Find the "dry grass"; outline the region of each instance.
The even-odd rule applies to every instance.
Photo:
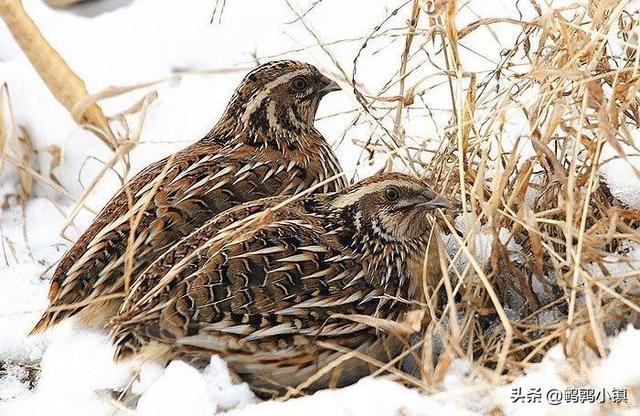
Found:
[[[624,1],[595,1],[552,9],[539,2],[529,2],[537,16],[528,20],[505,17],[480,18],[462,27],[456,21],[465,8],[482,7],[482,2],[426,1],[405,1],[364,39],[349,81],[360,108],[355,110],[351,126],[367,124],[371,132],[369,140],[356,141],[370,156],[385,155],[388,167],[397,166],[429,177],[442,192],[461,201],[462,212],[438,216],[436,221],[447,244],[440,262],[444,277],[422,307],[431,318],[421,335],[403,355],[412,355],[412,375],[395,377],[430,391],[441,382],[454,358],[473,360],[475,374],[491,386],[514,379],[530,364],[540,360],[551,346],[560,343],[575,369],[589,368],[587,357],[608,355],[607,337],[632,324],[640,327],[640,273],[625,256],[629,243],[640,243],[640,213],[617,200],[601,176],[601,167],[613,159],[639,155],[634,138],[637,134],[639,118],[637,94],[639,83],[638,26],[639,12]],[[358,80],[358,61],[369,47],[376,53],[399,38],[391,23],[397,14],[405,18],[404,46],[397,70],[377,94],[366,94]],[[449,115],[447,126],[435,140],[405,136],[403,123],[411,116],[431,119],[437,130],[442,121],[425,99],[430,93],[449,94],[449,104],[439,110]],[[503,51],[491,69],[476,72],[462,60],[475,50],[463,41],[478,32]],[[492,28],[498,24],[514,26],[519,32],[514,43],[501,46]],[[640,181],[640,171],[629,163],[634,173],[629,181]],[[487,262],[477,260],[482,250],[491,252]],[[291,7],[302,21],[306,14]],[[330,56],[330,49],[324,44],[320,50]],[[491,247],[475,247],[488,240]]]
[[[107,120],[100,107],[93,100],[87,100],[88,93],[83,80],[71,70],[64,60],[42,35],[38,28],[25,11],[20,0],[7,0],[0,3],[0,15],[17,43],[30,61],[54,96],[71,114],[78,123],[84,125],[94,131],[110,148],[115,150],[116,143]]]
[[[640,84],[638,44],[639,14],[624,1],[602,0],[552,10],[533,0],[527,5],[535,11],[533,18],[483,17],[463,26],[456,22],[460,13],[483,2],[419,1],[403,2],[363,38],[351,73],[345,70],[321,36],[308,22],[308,13],[292,2],[286,2],[317,44],[317,50],[334,65],[331,72],[353,87],[354,109],[343,138],[347,138],[352,127],[366,125],[369,129],[367,140],[355,140],[371,160],[382,155],[388,167],[395,166],[429,177],[443,193],[460,200],[464,215],[439,213],[434,224],[443,236],[440,264],[444,277],[421,306],[428,319],[418,340],[397,361],[412,355],[419,365],[411,376],[392,369],[393,376],[433,392],[455,357],[473,360],[476,374],[493,386],[518,376],[528,365],[539,360],[551,346],[561,343],[568,357],[582,368],[588,351],[601,357],[608,354],[607,338],[629,324],[640,325],[640,270],[619,271],[628,243],[640,243],[640,213],[619,203],[601,177],[601,167],[613,158],[627,159],[638,152],[634,141],[640,116],[637,94]],[[377,93],[370,93],[358,80],[361,60],[377,46],[394,43],[399,39],[404,43],[397,70]],[[474,50],[465,42],[479,33],[503,51],[490,68],[477,72],[463,60]],[[69,218],[70,224],[90,192],[110,166],[123,160],[140,135],[132,133],[114,140],[115,155],[78,200]],[[14,160],[4,153],[7,137],[0,129],[0,148],[4,160],[21,167],[23,188],[29,193],[31,177],[62,193],[58,185],[28,169],[28,160]],[[434,138],[408,137],[404,124],[409,117],[420,117],[440,134]],[[505,24],[519,31],[513,44],[500,47],[494,28]],[[444,109],[432,108],[427,97],[436,91],[450,98]],[[127,88],[82,98],[88,109],[102,98],[131,90]],[[132,106],[131,111],[144,115],[148,101]],[[406,26],[400,29],[388,27],[400,15]],[[482,261],[481,250],[492,250],[487,262]],[[630,180],[640,181],[638,170]],[[128,265],[135,254],[130,249]],[[223,5],[217,13],[222,20]],[[66,108],[77,108],[78,101]],[[480,245],[489,240],[489,248]]]
[[[373,139],[364,145],[372,152],[383,152],[395,161],[430,177],[445,194],[459,198],[464,214],[454,227],[453,216],[439,215],[438,220],[448,247],[440,263],[445,276],[426,303],[431,319],[421,339],[426,346],[418,369],[423,380],[432,385],[441,381],[453,358],[474,359],[479,376],[490,382],[503,382],[517,376],[531,363],[539,360],[550,347],[561,342],[569,358],[580,360],[587,350],[601,356],[608,355],[607,338],[629,324],[640,325],[640,270],[621,272],[615,258],[624,264],[627,244],[640,242],[640,213],[617,202],[600,173],[606,150],[625,160],[638,153],[634,140],[638,127],[638,13],[625,2],[603,0],[552,10],[530,1],[539,15],[532,19],[482,18],[461,28],[456,24],[457,14],[476,2],[408,2],[397,12],[409,16],[401,64],[388,85],[400,91],[399,96],[385,98],[386,90],[366,99],[359,114],[374,117],[378,126],[394,126],[391,134],[375,125]],[[407,140],[398,124],[404,107],[411,105],[410,114],[428,117],[434,112],[420,98],[443,85],[442,78],[450,96],[449,122],[435,148],[431,141]],[[500,61],[490,70],[477,73],[463,61],[461,51],[471,49],[462,40],[479,30],[490,40],[493,26],[499,23],[519,26],[515,44],[504,46]],[[486,263],[477,260],[481,242],[490,241],[492,254]],[[428,22],[416,27],[416,5],[423,7],[419,14]],[[415,85],[406,82],[407,68],[414,72]],[[427,48],[429,63],[416,51]],[[508,124],[519,121],[517,134]],[[640,181],[638,169],[629,181]],[[442,68],[437,80],[432,67]],[[351,83],[357,86],[357,66]]]

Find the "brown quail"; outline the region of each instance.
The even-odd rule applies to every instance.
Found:
[[[50,306],[31,333],[37,333],[67,317],[77,314],[83,324],[90,326],[100,326],[118,310],[126,281],[131,281],[169,247],[219,213],[238,204],[265,197],[298,193],[341,172],[341,167],[329,145],[314,126],[314,119],[321,97],[339,88],[336,83],[324,76],[312,65],[294,61],[276,61],[259,66],[245,77],[233,95],[221,119],[204,138],[174,155],[154,163],[132,178],[106,205],[88,229],[63,257],[54,273],[49,292]],[[319,191],[329,192],[343,188],[347,184],[343,176],[320,187]],[[140,219],[133,232],[134,245],[125,256],[132,225]],[[125,257],[133,261],[129,279],[125,279]]]
[[[116,356],[119,360],[133,355],[156,359],[194,357],[206,362],[212,354],[219,354],[237,374],[261,396],[279,395],[305,381],[317,371],[339,358],[341,354],[323,344],[327,342],[385,360],[397,353],[400,344],[380,335],[378,330],[352,317],[362,316],[399,321],[411,307],[411,301],[423,299],[423,264],[426,255],[430,282],[439,279],[437,246],[426,214],[437,208],[449,208],[449,202],[434,192],[428,184],[418,178],[396,173],[376,175],[336,193],[310,195],[285,204],[286,197],[276,197],[247,203],[220,214],[165,253],[148,268],[133,287],[122,311],[113,321],[112,335],[117,346]],[[305,391],[350,384],[371,372],[367,362],[351,357],[309,385]]]

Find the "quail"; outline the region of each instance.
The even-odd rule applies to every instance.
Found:
[[[326,181],[317,191],[336,191],[347,185],[342,175],[331,181],[326,180],[341,173],[339,162],[327,142],[314,126],[314,119],[320,101],[325,94],[339,89],[338,85],[320,73],[312,64],[286,60],[266,63],[247,74],[231,98],[220,120],[204,138],[173,155],[150,165],[125,184],[121,190],[108,202],[90,226],[63,257],[53,275],[49,293],[50,306],[31,332],[37,333],[74,314],[84,326],[101,327],[118,310],[126,286],[164,251],[217,214],[236,205],[259,198],[297,193]],[[130,273],[125,272],[125,261],[129,264]],[[128,241],[133,241],[132,247],[127,248]]]
[[[369,355],[379,360],[388,360],[402,344],[381,335],[377,329],[363,322],[359,317],[399,321],[412,306],[412,301],[423,300],[423,267],[426,258],[428,281],[439,279],[437,248],[427,214],[438,208],[450,208],[449,200],[437,194],[424,180],[398,173],[387,173],[373,176],[335,193],[309,195],[290,202],[283,196],[249,202],[218,215],[166,252],[141,275],[132,289],[123,309],[112,321],[112,334],[116,347],[116,358],[122,360],[132,356],[164,360],[187,357],[204,362],[213,354],[219,354],[238,375],[261,397],[277,396],[302,383],[323,367],[331,368],[342,354],[325,346],[326,342]],[[351,357],[305,387],[307,392],[327,387],[348,385],[371,372],[370,364]]]

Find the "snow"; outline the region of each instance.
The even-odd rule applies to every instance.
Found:
[[[562,403],[558,405],[552,405],[543,401],[533,406],[529,403],[521,402],[513,403],[511,399],[512,390],[520,388],[525,394],[529,389],[542,387],[543,395],[551,389],[563,391],[568,388],[592,388],[597,391],[603,389],[608,393],[612,392],[614,388],[626,388],[629,394],[629,403],[633,403],[633,389],[637,390],[640,385],[640,375],[634,365],[638,342],[640,341],[640,330],[629,327],[610,340],[610,352],[609,356],[599,361],[594,359],[595,363],[584,375],[578,372],[571,361],[566,358],[559,344],[549,350],[541,362],[526,370],[526,374],[520,377],[510,384],[499,389],[498,401],[507,415],[537,415],[541,414],[558,415],[595,415],[600,414],[598,404],[590,403]],[[634,414],[632,409],[627,406],[628,414]],[[614,414],[624,414],[620,408],[620,413]]]
[[[591,374],[591,381],[596,385],[604,387],[611,386],[636,386],[640,385],[640,371],[628,371],[629,365],[635,361],[637,354],[637,347],[640,341],[640,330],[635,330],[631,327],[626,330],[610,341],[609,346],[611,350],[610,354],[597,365],[593,370]]]
[[[14,398],[28,390],[29,386],[27,385],[28,371],[18,365],[8,364],[6,367],[6,373],[0,380],[0,402],[10,400]]]
[[[620,245],[615,255],[608,255],[603,258],[600,266],[594,263],[587,264],[585,268],[591,277],[596,277],[600,279],[604,279],[606,274],[608,278],[620,279],[618,286],[630,295],[635,296],[640,294],[639,290],[635,284],[637,277],[634,273],[640,269],[640,243],[629,240],[621,240]]]
[[[61,234],[74,202],[36,181],[33,196],[22,205],[14,201],[19,190],[18,169],[3,161],[0,172],[0,205],[8,198],[9,208],[0,213],[0,415],[172,415],[176,414],[245,416],[262,415],[376,415],[485,414],[499,406],[507,414],[589,414],[597,411],[595,406],[528,407],[510,402],[512,387],[566,387],[571,368],[559,347],[552,348],[542,362],[528,368],[525,375],[493,392],[468,360],[454,360],[435,395],[428,395],[390,380],[366,378],[352,386],[282,402],[259,402],[245,383],[235,384],[223,361],[215,356],[203,371],[176,360],[164,368],[154,363],[113,364],[113,348],[105,334],[80,330],[71,321],[35,338],[26,336],[47,305],[48,280],[51,270],[70,243]],[[129,86],[158,80],[157,84],[100,102],[107,115],[119,114],[153,90],[158,94],[147,110],[138,147],[132,152],[129,176],[150,163],[192,142],[211,128],[241,77],[255,65],[255,55],[265,60],[286,57],[308,61],[342,82],[330,58],[316,47],[316,40],[298,23],[283,0],[228,1],[220,23],[211,23],[214,0],[145,0],[117,1],[109,8],[106,1],[87,3],[75,11],[51,10],[40,0],[24,0],[24,6],[45,35],[94,94],[110,86]],[[46,178],[53,177],[76,199],[113,155],[94,135],[77,127],[67,112],[53,97],[0,23],[0,79],[8,84],[8,100],[0,100],[10,140],[5,150],[14,159],[16,134],[24,127],[37,152],[32,168]],[[367,36],[399,2],[323,0],[307,17],[315,27],[330,22],[330,28],[318,32],[348,76],[360,43],[340,40]],[[371,133],[371,125],[360,120],[342,141],[342,133],[354,122],[352,110],[358,107],[351,91],[346,87],[344,93],[327,95],[320,108],[318,127],[335,147],[348,176],[371,174],[384,166],[384,157],[376,156],[372,164],[352,140],[367,141]],[[640,388],[640,380],[635,362],[640,339],[640,331],[630,328],[609,340],[610,356],[601,360],[593,359],[593,369],[583,382],[593,386]],[[366,94],[377,94],[397,67],[403,42],[371,39],[369,49],[377,51],[360,57],[357,78]],[[614,159],[603,166],[600,175],[621,205],[640,209],[640,184],[626,160]],[[493,254],[495,235],[468,214],[457,217],[454,225],[464,235],[478,230],[470,249],[481,266],[485,266]],[[408,118],[406,128],[409,142],[429,137],[437,145],[450,115],[441,111],[431,124],[422,116]],[[124,166],[117,165],[104,176],[86,203],[96,212],[120,185]],[[640,247],[629,240],[625,260],[613,255],[605,260],[611,274],[620,274],[639,269]],[[522,247],[509,237],[508,230],[500,228],[497,236],[514,262],[521,258]],[[90,223],[93,214],[84,209],[65,233],[72,241]],[[501,51],[480,32],[470,34],[486,56],[496,56]],[[503,47],[511,43],[514,31],[497,24],[491,28]],[[460,49],[465,62],[480,71],[494,65]],[[422,98],[436,110],[448,96],[437,89]],[[112,395],[129,388],[140,400],[119,404]],[[515,137],[525,121],[507,117],[505,128]],[[54,167],[48,149],[61,150],[61,165]],[[457,243],[450,236],[446,242],[450,256],[458,250]],[[139,117],[126,117],[133,132],[140,128]],[[291,2],[300,11],[308,9],[314,1]],[[388,27],[402,27],[407,16],[399,15]],[[461,17],[460,26],[479,18],[469,13]],[[470,260],[462,253],[456,263],[462,270]],[[594,267],[589,272],[601,279],[604,274]],[[529,191],[527,201],[532,204],[537,192]],[[425,73],[408,76],[414,83]],[[488,8],[477,14],[497,12]],[[393,88],[383,95],[396,94]],[[631,158],[637,167],[640,158]]]
[[[44,342],[48,335],[27,338],[26,336],[47,306],[48,281],[43,278],[49,265],[60,257],[64,250],[58,233],[64,219],[47,198],[33,198],[26,203],[23,210],[15,209],[2,214],[2,222],[0,226],[0,235],[2,239],[0,250],[0,332],[0,362],[4,360],[33,362],[42,355]],[[23,227],[24,223],[29,223],[30,227]]]
[[[474,235],[473,239],[467,246],[474,258],[481,267],[485,267],[488,263],[493,254],[494,244],[495,239],[494,234],[488,227],[483,227],[474,215],[470,213],[465,213],[457,216],[454,221],[454,227],[463,237],[469,235]],[[523,261],[522,254],[522,247],[510,237],[510,232],[506,228],[502,227],[498,230],[498,241],[506,248],[510,261]],[[458,242],[452,235],[448,234],[442,237],[449,257],[454,258],[460,249]],[[455,262],[456,267],[461,273],[469,263],[469,258],[465,252],[461,251]]]
[[[600,167],[600,175],[609,187],[613,196],[625,206],[634,209],[640,209],[640,157],[634,152],[629,150],[628,154],[633,156],[629,156],[626,160],[619,157],[612,150],[604,154],[612,159]]]
[[[207,386],[203,378],[196,369],[180,361],[173,361],[167,367],[163,376],[150,385],[146,392],[140,399],[137,406],[137,412],[138,416],[167,415],[172,415],[184,413],[196,416],[204,416],[216,412],[216,404],[210,401],[207,394]]]
[[[41,266],[30,264],[22,264],[3,268],[3,277],[0,281],[0,290],[2,302],[0,304],[0,330],[2,334],[0,341],[0,360],[19,361],[32,361],[39,358],[42,354],[42,346],[33,338],[26,338],[25,336],[37,321],[39,312],[47,307],[46,298],[47,288],[45,283],[40,282],[39,276],[45,269]],[[8,277],[6,276],[15,276],[15,278]]]
[[[317,415],[372,416],[377,416],[405,414],[412,415],[444,414],[450,412],[464,416],[474,414],[454,405],[442,404],[420,394],[416,391],[408,389],[397,383],[387,380],[366,378],[353,385],[339,390],[329,391],[322,391],[310,396],[282,402],[269,402],[248,406],[241,410],[228,412],[227,416],[267,416],[276,415],[291,416],[303,414],[313,416]]]
[[[110,390],[119,388],[125,384],[129,377],[130,369],[125,366],[113,364],[113,349],[106,334],[83,332],[57,337],[47,348],[40,362],[41,371],[36,388],[17,397],[6,405],[9,414],[75,414],[79,415],[94,414],[102,414],[113,408],[106,399]]]
[[[136,411],[138,416],[148,416],[171,415],[183,413],[194,415],[209,415],[221,411],[245,406],[258,401],[245,383],[234,384],[232,381],[224,361],[215,355],[210,364],[201,372],[181,361],[173,361],[167,366],[162,375],[146,388],[138,403]],[[177,396],[181,400],[176,400]]]
[[[527,392],[531,389],[543,387],[564,390],[567,386],[563,379],[563,372],[567,371],[565,358],[559,345],[549,350],[542,361],[523,376],[510,385],[504,387],[500,390],[499,397],[499,401],[507,415],[563,414],[580,415],[590,414],[590,404],[569,404],[558,407],[545,402],[537,403],[535,407],[523,402],[513,403],[510,399],[512,393],[512,389],[522,389],[522,392]]]

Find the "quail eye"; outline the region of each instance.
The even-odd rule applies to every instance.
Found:
[[[398,188],[391,186],[386,188],[384,192],[386,200],[391,202],[396,201],[399,197],[400,193],[398,189]]]
[[[309,85],[307,79],[301,76],[299,76],[292,79],[291,84],[292,90],[295,92],[300,92],[305,90],[308,86]]]

